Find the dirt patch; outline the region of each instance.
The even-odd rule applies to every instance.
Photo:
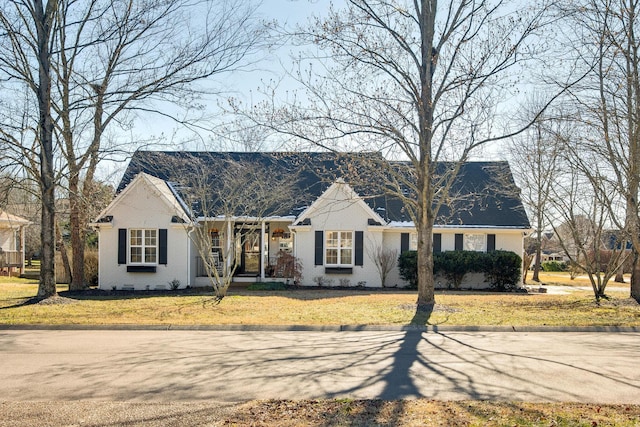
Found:
[[[35,304],[42,305],[61,305],[72,304],[76,303],[76,300],[57,295],[56,296],[52,296],[44,299],[38,299],[34,301]]]
[[[603,305],[617,306],[628,307],[635,307],[639,305],[640,305],[640,303],[633,298],[629,297],[630,298],[613,299],[605,300],[601,300],[600,304]]]

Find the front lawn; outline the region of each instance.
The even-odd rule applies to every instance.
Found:
[[[573,289],[565,294],[507,294],[468,292],[438,292],[436,310],[429,316],[415,315],[415,291],[306,289],[278,291],[252,291],[232,289],[229,296],[216,306],[211,293],[193,294],[168,291],[162,294],[90,293],[69,295],[65,286],[59,287],[60,298],[37,304],[28,304],[38,288],[34,281],[0,279],[0,324],[52,324],[113,325],[117,324],[188,325],[258,324],[273,325],[404,325],[413,324],[482,326],[487,325],[532,326],[552,325],[603,326],[640,326],[640,306],[628,297],[628,292],[612,292],[612,299],[596,305],[591,292]],[[0,402],[6,425],[38,424],[46,421],[52,424],[82,424],[89,419],[108,420],[115,425],[255,425],[317,426],[336,425],[363,426],[512,426],[635,426],[640,422],[640,406],[569,403],[544,403],[477,401],[437,401],[421,399],[396,401],[339,399],[286,401],[281,400],[253,401],[228,405],[206,403],[60,402]]]
[[[222,302],[216,306],[211,292],[193,293],[180,293],[169,291],[158,293],[95,292],[68,294],[64,285],[59,288],[60,295],[55,304],[45,301],[36,305],[28,302],[37,292],[37,284],[33,281],[13,279],[9,281],[0,280],[0,325],[37,324],[115,325],[120,324],[169,325],[406,325],[410,324],[448,326],[460,325],[475,326],[640,326],[640,305],[628,298],[627,292],[611,292],[612,298],[597,306],[590,291],[576,290],[564,295],[530,293],[526,294],[439,291],[436,295],[437,305],[430,315],[415,314],[416,291],[390,290],[340,290],[309,288],[281,291],[253,291],[232,289]]]

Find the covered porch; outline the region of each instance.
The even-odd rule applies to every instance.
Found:
[[[276,218],[257,222],[251,221],[237,221],[215,224],[208,230],[211,237],[211,250],[217,266],[218,273],[222,274],[225,261],[229,266],[235,266],[233,277],[233,283],[249,283],[270,280],[286,280],[279,265],[280,260],[287,255],[294,256],[295,237],[288,227],[294,219]],[[196,286],[208,286],[206,265],[201,256],[196,256]]]
[[[20,275],[24,274],[25,236],[25,227],[30,224],[30,221],[0,210],[0,275]]]

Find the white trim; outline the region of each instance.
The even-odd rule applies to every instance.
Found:
[[[373,219],[381,224],[386,224],[386,221],[369,206],[360,195],[359,195],[341,178],[339,178],[326,190],[306,209],[296,218],[295,222],[299,223],[313,216],[319,208],[323,202],[327,200],[330,193],[341,191],[346,195],[349,200],[352,200],[360,205],[368,214]],[[295,227],[299,227],[301,225],[295,225]]]
[[[98,227],[106,226],[105,228],[113,224],[107,223],[102,223],[96,222],[101,218],[108,215],[110,211],[117,207],[119,203],[126,198],[126,195],[142,182],[157,190],[157,194],[161,200],[163,200],[167,206],[171,207],[179,217],[185,221],[185,224],[191,224],[191,220],[188,215],[182,202],[177,198],[172,189],[167,182],[151,175],[141,172],[116,196],[106,208],[102,210],[91,225]],[[163,191],[164,187],[168,191]]]
[[[293,222],[296,218],[292,216],[275,216],[263,217],[241,216],[233,216],[219,215],[217,216],[200,216],[195,219],[195,222],[206,222],[223,221],[246,222],[256,222],[260,221],[271,222]]]
[[[260,244],[260,256],[259,260],[260,270],[260,275],[261,281],[265,281],[265,244],[268,245],[268,239],[269,238],[265,239],[265,235],[266,231],[265,221],[263,220],[261,224]],[[268,248],[267,250],[267,259],[268,257]]]
[[[129,228],[127,231],[127,265],[132,265],[137,266],[144,265],[155,266],[159,265],[159,249],[160,245],[159,238],[159,229],[155,228]],[[138,231],[142,231],[141,239],[142,243],[141,245],[131,245],[131,234],[133,230]],[[131,251],[132,247],[141,248],[141,257],[142,261],[138,262],[131,261]],[[147,230],[155,232],[155,245],[146,245],[145,241],[147,236],[146,235]],[[146,261],[146,248],[155,248],[155,261],[149,262]]]
[[[493,231],[501,233],[529,233],[533,230],[529,228],[524,228],[505,226],[479,225],[468,226],[460,225],[450,226],[433,226],[433,232],[436,233],[445,231],[448,232],[454,232],[458,231],[462,233],[466,233],[475,230],[481,231],[483,233],[489,233]],[[413,222],[390,222],[388,225],[383,227],[383,230],[387,232],[411,232],[416,230],[416,228],[413,224]]]
[[[354,267],[355,263],[355,230],[336,230],[332,229],[330,230],[323,230],[323,240],[324,252],[323,256],[324,266],[329,267]],[[350,233],[351,247],[341,247],[340,243],[342,239],[341,237],[341,233]],[[327,260],[327,250],[337,250],[337,263],[329,263]],[[329,247],[327,243],[329,233],[337,233],[337,247]],[[341,257],[342,249],[347,249],[351,251],[350,263],[341,263]]]

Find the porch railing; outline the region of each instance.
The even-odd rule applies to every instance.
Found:
[[[22,256],[21,252],[17,251],[6,251],[2,250],[4,251],[0,251],[0,268],[7,267],[21,267],[23,264]]]
[[[198,256],[196,259],[196,277],[208,277],[206,265],[202,258]],[[223,272],[222,260],[219,254],[215,253],[213,258],[216,263],[216,267],[220,276]]]

